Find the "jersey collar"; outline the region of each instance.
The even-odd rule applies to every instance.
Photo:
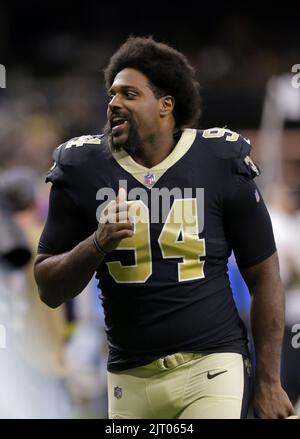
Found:
[[[129,173],[137,180],[146,187],[149,188],[153,187],[156,182],[161,178],[163,174],[186,154],[192,145],[195,139],[197,133],[196,129],[190,129],[188,128],[183,130],[183,132],[178,142],[172,151],[163,161],[152,167],[148,168],[138,163],[122,148],[120,150],[112,152],[113,157],[121,167]]]

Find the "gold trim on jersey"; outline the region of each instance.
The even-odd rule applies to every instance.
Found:
[[[161,178],[163,174],[187,153],[194,141],[197,133],[196,129],[188,129],[184,129],[180,139],[171,153],[161,162],[151,168],[148,168],[136,162],[123,148],[112,153],[113,157],[121,167],[129,173],[137,180],[146,187],[150,187],[145,182],[145,174],[150,173],[154,175],[154,181],[151,187]]]

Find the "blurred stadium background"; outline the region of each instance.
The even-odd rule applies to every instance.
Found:
[[[44,184],[44,177],[52,162],[52,151],[61,143],[74,136],[99,133],[104,125],[107,101],[103,85],[102,70],[117,47],[130,35],[152,35],[184,52],[195,67],[202,88],[203,110],[200,128],[225,126],[250,138],[253,148],[253,157],[263,172],[258,181],[270,210],[280,258],[282,278],[286,289],[287,306],[282,368],[283,383],[293,403],[299,406],[300,384],[300,351],[295,340],[295,325],[300,325],[300,90],[300,80],[292,70],[297,63],[300,72],[300,44],[299,19],[292,9],[272,7],[272,11],[245,10],[229,6],[197,8],[193,3],[172,2],[171,6],[164,2],[132,3],[89,0],[83,4],[29,1],[22,3],[12,0],[0,5],[0,62],[6,69],[6,88],[0,88],[0,398],[0,418],[106,418],[106,399],[105,374],[106,352],[103,318],[97,297],[96,284],[92,281],[85,292],[75,300],[56,310],[50,310],[39,301],[32,277],[32,263],[39,235],[47,214],[48,187]],[[232,259],[229,268],[235,298],[242,317],[249,327],[249,295]]]

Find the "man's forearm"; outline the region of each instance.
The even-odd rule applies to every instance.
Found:
[[[252,295],[251,322],[256,354],[256,370],[255,389],[253,403],[253,409],[255,417],[266,419],[271,419],[284,418],[295,413],[292,405],[287,395],[282,388],[280,378],[281,349],[284,330],[285,300],[279,273],[278,257],[276,251],[274,254],[262,262],[249,268],[241,270],[244,278]]]
[[[92,237],[89,237],[80,243],[73,249],[66,253],[47,257],[39,256],[37,258],[34,269],[36,281],[38,285],[41,298],[48,306],[55,308],[65,301],[74,297],[83,290],[90,280],[103,259],[103,258],[97,250],[93,242]]]
[[[281,350],[284,328],[284,295],[280,281],[276,282],[276,285],[266,284],[259,285],[253,293],[253,297],[251,311],[251,322],[256,354],[256,379],[258,385],[260,381],[268,383],[276,382],[280,381],[280,366]]]

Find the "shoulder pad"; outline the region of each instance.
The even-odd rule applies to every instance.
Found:
[[[78,147],[83,146],[89,144],[101,144],[101,138],[105,135],[101,134],[103,135],[84,135],[79,137],[75,137],[71,139],[65,143],[59,146],[58,148],[64,147],[64,149],[69,149],[73,147]]]
[[[237,133],[226,128],[221,128],[217,127],[200,131],[203,139],[207,142],[213,153],[217,158],[224,159],[232,159],[233,167],[235,173],[248,175],[251,179],[261,174],[260,173],[259,169],[255,164],[250,157],[251,145],[250,140]]]
[[[53,158],[54,162],[46,177],[46,181],[58,182],[62,180],[63,175],[67,169],[80,165],[87,161],[90,155],[89,153],[90,149],[89,148],[93,145],[97,146],[102,143],[102,140],[104,136],[103,134],[99,135],[86,135],[78,137],[75,137],[64,143],[60,145],[54,150],[53,154]]]
[[[250,154],[251,147],[250,140],[245,138],[240,134],[230,130],[226,128],[222,128],[216,127],[217,128],[212,128],[201,131],[202,137],[207,143],[216,157],[226,159],[244,157]]]
[[[85,155],[89,152],[87,148],[93,145],[98,145],[102,143],[102,139],[104,135],[84,135],[79,137],[75,137],[60,145],[56,148],[57,154],[54,150],[54,156],[56,155],[60,160],[62,164],[64,161],[68,162],[68,160],[75,156],[73,151],[76,151],[76,156],[79,152],[80,156]]]
[[[62,165],[76,165],[76,163],[86,159],[90,150],[93,145],[97,146],[102,143],[103,135],[83,135],[85,136],[75,137],[60,145],[56,149],[53,154],[54,160],[58,159],[58,162]]]

